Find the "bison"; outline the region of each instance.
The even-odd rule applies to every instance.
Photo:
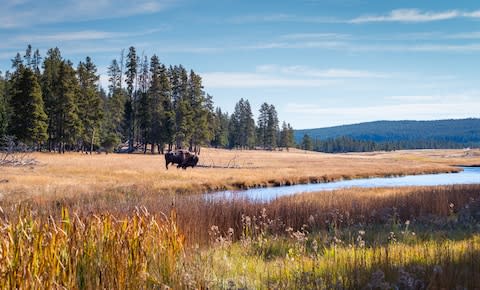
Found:
[[[192,168],[196,166],[199,160],[198,156],[188,151],[184,150],[178,150],[175,152],[169,152],[165,153],[166,168],[168,171],[168,166],[170,163],[175,164],[177,164],[177,168],[183,168],[184,170],[188,167],[192,167]]]

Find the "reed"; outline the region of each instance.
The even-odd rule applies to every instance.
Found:
[[[179,258],[183,253],[183,235],[179,233],[175,220],[175,213],[173,210],[170,216],[159,219],[152,216],[145,210],[138,210],[130,217],[123,219],[116,219],[113,215],[106,213],[100,216],[92,215],[85,217],[71,216],[67,209],[61,209],[61,219],[57,220],[51,217],[46,220],[36,217],[33,210],[21,209],[19,214],[13,221],[1,219],[0,238],[0,289],[51,289],[55,288],[76,289],[99,289],[103,288],[136,289],[141,285],[153,288],[165,285],[176,285],[180,281],[175,281]]]
[[[480,221],[480,185],[362,189],[348,189],[283,197],[268,203],[257,203],[240,199],[232,200],[208,199],[194,193],[219,189],[314,182],[368,176],[415,174],[456,170],[451,164],[480,164],[477,156],[465,155],[463,151],[412,151],[406,152],[332,155],[300,152],[264,152],[212,150],[202,152],[204,167],[188,170],[164,170],[162,157],[137,155],[101,155],[95,156],[35,154],[41,165],[34,167],[1,167],[0,198],[0,289],[66,288],[71,289],[156,289],[169,287],[177,289],[255,288],[310,289],[392,289],[444,289],[462,288],[473,289],[480,284],[480,237],[478,233]],[[233,163],[235,168],[219,168]]]

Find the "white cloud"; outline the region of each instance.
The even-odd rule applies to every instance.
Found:
[[[317,39],[330,40],[334,39],[341,40],[345,40],[350,39],[353,37],[349,34],[333,33],[294,33],[292,34],[288,34],[281,36],[282,39],[293,40]]]
[[[365,45],[352,46],[350,50],[357,51],[376,51],[399,52],[457,52],[461,53],[476,52],[480,51],[480,43],[474,43],[470,44],[435,44],[413,45],[385,45],[373,46]]]
[[[385,15],[368,15],[357,17],[347,22],[357,24],[365,23],[382,22],[402,22],[407,23],[430,22],[435,21],[448,20],[458,18],[480,18],[480,11],[464,12],[457,10],[451,10],[439,12],[426,11],[422,11],[418,9],[396,9]]]
[[[24,0],[11,0],[4,4],[3,3],[0,12],[0,28],[6,28],[27,27],[38,24],[66,22],[70,22],[123,17],[133,15],[153,13],[161,11],[174,4],[176,0],[136,0],[132,1],[126,0],[84,0],[80,1],[74,0],[56,0],[46,1]]]
[[[272,49],[330,49],[339,48],[345,46],[346,44],[345,42],[335,41],[280,41],[276,42],[259,43],[251,45],[240,46],[239,49],[249,50]]]
[[[228,22],[235,24],[242,24],[264,22],[286,22],[309,23],[339,23],[340,21],[334,18],[330,17],[313,17],[301,16],[285,13],[274,13],[272,14],[262,14],[264,15],[259,14],[243,15],[231,18]]]
[[[259,73],[249,73],[227,72],[214,72],[210,73],[202,73],[203,83],[206,89],[215,88],[243,88],[280,87],[321,87],[338,83],[336,80],[314,79],[306,79],[281,77]]]
[[[274,88],[279,87],[322,87],[342,83],[348,79],[357,78],[387,78],[387,74],[373,72],[362,70],[336,69],[319,69],[307,66],[298,65],[294,66],[284,66],[269,64],[265,65],[260,65],[255,68],[255,72],[218,72],[202,73],[202,77],[206,88],[247,88],[270,87]]]
[[[351,19],[341,19],[330,17],[324,17],[320,16],[316,17],[284,13],[268,14],[245,15],[234,17],[228,21],[235,24],[270,22],[286,22],[309,23],[344,23],[357,24],[368,23],[391,22],[416,23],[439,21],[460,18],[480,18],[480,10],[466,11],[455,9],[443,11],[423,11],[419,9],[406,9],[395,9],[386,14],[375,15],[375,14],[364,15]]]
[[[275,13],[277,14],[255,15],[245,15],[233,17],[230,21],[231,22],[237,24],[251,23],[260,22],[278,22],[289,21],[295,18],[293,15],[291,15],[283,13]]]
[[[41,43],[51,44],[52,42],[73,41],[97,40],[114,39],[125,38],[129,38],[151,34],[165,30],[167,28],[159,28],[157,29],[153,29],[137,32],[129,32],[131,33],[106,31],[90,30],[76,31],[60,32],[41,35],[43,34],[20,35],[14,38],[14,42],[18,42],[22,44],[28,43],[32,44]]]
[[[340,69],[329,69],[323,70],[306,66],[289,66],[267,65],[260,65],[262,66],[257,66],[256,71],[260,73],[277,73],[285,75],[301,76],[305,77],[324,78],[385,78],[389,76],[387,74],[368,71],[362,70]]]
[[[475,100],[476,99],[480,98],[480,92],[472,91],[467,93],[459,93],[452,95],[409,95],[389,96],[384,98],[385,100],[398,101],[404,103],[428,103],[432,104],[432,103],[436,104],[443,103],[443,104],[448,103],[456,103],[454,102],[461,103],[459,102],[467,103]]]
[[[291,103],[286,105],[285,110],[286,113],[294,114],[304,119],[308,119],[317,126],[329,126],[378,120],[429,120],[455,118],[479,117],[480,100],[478,101],[431,104],[419,103],[414,103],[395,105],[385,105],[358,107],[324,107],[314,104],[295,104]]]

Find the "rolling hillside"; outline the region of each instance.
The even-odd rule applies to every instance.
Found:
[[[379,121],[323,128],[298,130],[295,131],[295,138],[298,143],[306,133],[314,140],[325,140],[335,138],[342,136],[347,136],[356,140],[371,141],[380,143],[385,142],[437,141],[469,145],[476,145],[480,144],[480,119],[472,118],[468,119],[445,120],[427,121]]]

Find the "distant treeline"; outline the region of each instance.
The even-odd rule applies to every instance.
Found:
[[[200,146],[210,146],[232,148],[250,148],[261,147],[267,149],[294,146],[293,128],[284,122],[281,129],[274,105],[264,103],[261,107],[256,125],[248,100],[240,99],[231,115],[214,106],[213,97],[204,91],[201,77],[192,70],[188,71],[181,65],[168,67],[160,62],[158,56],[138,56],[135,47],[130,47],[126,55],[122,52],[119,60],[114,59],[108,68],[109,84],[107,91],[100,87],[98,69],[89,56],[75,67],[72,62],[63,58],[58,48],[49,49],[45,57],[29,45],[23,56],[19,52],[12,60],[12,69],[4,74],[0,73],[0,140],[13,139],[36,149],[62,152],[69,151],[89,151],[98,150],[113,151],[125,144],[123,151],[130,152],[137,150],[163,152],[164,148],[186,148],[197,152]]]
[[[385,151],[405,149],[452,149],[472,147],[480,147],[480,119],[471,118],[467,119],[423,121],[379,121],[314,129],[296,130],[295,135],[297,142],[304,148],[325,152],[354,152]]]
[[[479,147],[479,143],[475,143],[471,142],[467,143],[461,143],[448,140],[433,139],[427,140],[417,139],[419,140],[391,141],[377,142],[365,140],[357,140],[347,136],[343,136],[335,138],[331,138],[324,140],[313,139],[308,135],[305,134],[300,145],[302,149],[330,153],[361,152],[383,151],[387,151],[411,149],[458,149],[470,147]]]

